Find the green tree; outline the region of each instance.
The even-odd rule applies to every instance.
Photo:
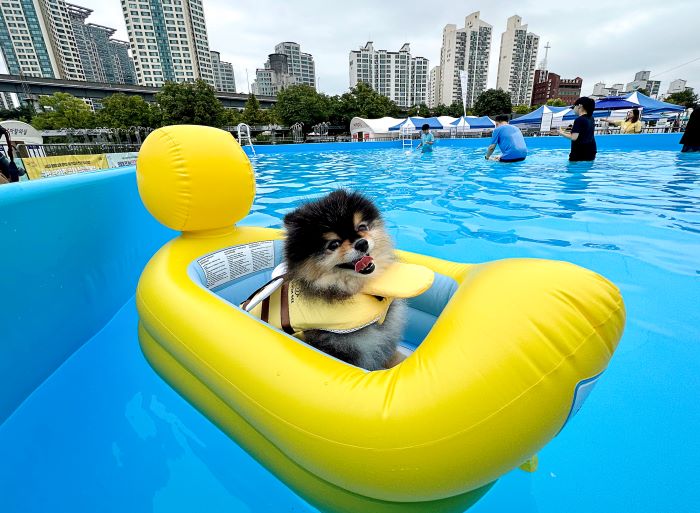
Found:
[[[558,107],[567,106],[568,104],[563,100],[559,98],[555,98],[557,99],[550,99],[546,101],[546,105],[549,106],[554,106]]]
[[[367,83],[360,82],[337,100],[330,100],[329,114],[334,120],[334,124],[341,124],[348,128],[352,117],[373,118],[379,118],[387,116],[398,116],[401,112],[397,105],[388,98],[376,92]]]
[[[180,83],[166,82],[160,92],[155,95],[162,114],[162,123],[166,125],[173,124],[193,124],[220,127],[225,124],[225,110],[222,103],[216,98],[214,88],[202,80]]]
[[[680,92],[673,93],[664,99],[666,102],[671,103],[678,105],[681,105],[687,108],[692,108],[698,104],[698,95],[693,93],[692,89],[687,89]]]
[[[42,130],[69,128],[93,128],[95,125],[95,116],[90,107],[80,99],[67,93],[62,93],[58,92],[50,96],[44,96],[40,98],[39,103],[43,111],[38,114],[32,119],[32,123],[35,128]]]
[[[534,110],[534,108],[527,105],[516,105],[512,107],[512,112],[516,114],[526,114]]]
[[[479,95],[474,105],[474,110],[478,116],[494,116],[500,114],[508,114],[512,112],[512,105],[510,95],[505,91],[498,89],[488,89]]]
[[[9,120],[15,120],[22,121],[26,123],[31,123],[32,117],[36,114],[30,105],[25,104],[13,109],[0,109],[0,121]]]
[[[271,117],[269,113],[261,108],[259,102],[252,92],[249,96],[242,113],[241,122],[245,123],[251,126],[256,126],[269,124],[271,121]]]
[[[636,89],[635,90],[635,91],[645,95],[648,96],[650,95],[649,90],[645,88],[641,87]]]
[[[102,102],[103,108],[99,110],[96,116],[98,125],[113,128],[128,128],[134,126],[139,126],[155,128],[160,127],[160,114],[140,96],[118,93],[106,98]]]
[[[431,116],[435,117],[440,116],[448,115],[449,108],[442,104],[438,104],[431,112]]]
[[[459,117],[464,115],[464,108],[463,104],[461,100],[455,100],[446,108],[446,115],[454,117]]]
[[[318,93],[313,87],[303,84],[286,87],[277,93],[277,102],[274,108],[274,113],[284,125],[290,126],[297,122],[303,122],[306,131],[310,131],[312,126],[320,122],[327,120],[329,116],[328,107],[328,100],[326,96]]]
[[[238,109],[233,108],[225,110],[225,115],[224,120],[225,118],[224,126],[228,126],[230,127],[237,126],[238,124],[243,122],[242,111]]]

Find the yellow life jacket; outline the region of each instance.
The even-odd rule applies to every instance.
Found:
[[[369,279],[361,292],[343,301],[328,302],[314,297],[309,297],[297,283],[284,281],[282,277],[278,278],[281,285],[248,312],[275,327],[298,337],[302,337],[305,330],[316,329],[340,333],[349,333],[375,323],[382,324],[393,299],[415,297],[430,288],[434,279],[434,273],[426,267],[413,264],[395,263],[375,278]],[[255,295],[241,305],[243,309]]]

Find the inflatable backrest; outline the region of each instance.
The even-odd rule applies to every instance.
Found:
[[[252,166],[247,156],[230,133],[216,128],[193,125],[175,125],[161,128],[151,133],[143,143],[137,159],[137,184],[143,202],[151,214],[167,227],[181,231],[197,231],[217,229],[231,226],[245,217],[249,212],[255,196],[255,181]]]

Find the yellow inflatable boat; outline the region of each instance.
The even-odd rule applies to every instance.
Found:
[[[425,266],[436,273],[431,288],[409,301],[410,319],[404,343],[416,349],[404,362],[388,370],[369,372],[335,359],[250,315],[237,306],[268,279],[281,258],[281,231],[234,225],[249,213],[255,194],[254,174],[248,158],[229,133],[200,126],[171,126],[154,131],[142,145],[137,164],[138,187],[145,205],[160,222],[183,233],[161,249],[146,266],[138,286],[139,337],[144,354],[158,374],[285,483],[322,511],[372,512],[465,511],[500,476],[519,465],[553,438],[576,411],[609,361],[623,331],[625,314],[619,290],[600,275],[568,263],[530,259],[512,259],[472,265],[452,262],[400,251],[401,261]]]

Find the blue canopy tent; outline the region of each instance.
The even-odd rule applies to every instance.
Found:
[[[682,112],[686,110],[684,106],[677,105],[656,100],[636,91],[625,97],[625,100],[633,103],[635,107],[639,107],[643,109],[643,114],[652,114],[664,112]]]
[[[412,128],[416,130],[420,130],[423,124],[428,124],[430,129],[443,129],[443,125],[437,118],[433,117],[426,118],[418,117],[408,117],[402,122],[388,128],[391,131],[397,131],[401,129],[404,125],[407,125],[406,128]]]
[[[450,124],[451,126],[456,128],[475,129],[489,129],[495,127],[495,123],[492,119],[487,116],[475,117],[477,116],[462,116],[451,123]]]
[[[574,119],[578,116],[568,107],[558,107],[543,105],[534,111],[519,117],[511,120],[509,124],[518,125],[539,125],[542,121],[543,114],[553,113],[551,114],[555,115],[564,111],[563,119],[565,120]],[[572,112],[564,112],[567,110]]]
[[[625,97],[621,96],[609,96],[595,101],[595,111],[607,110],[606,111],[622,109],[629,109],[638,108],[639,104],[628,101]]]

